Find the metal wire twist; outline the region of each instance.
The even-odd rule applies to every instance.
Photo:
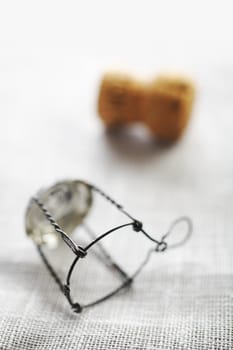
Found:
[[[44,253],[41,245],[37,245],[37,249],[45,265],[52,277],[58,285],[60,289],[67,299],[75,313],[80,313],[85,308],[93,306],[102,302],[116,294],[121,290],[131,285],[134,279],[142,270],[149,260],[152,253],[155,252],[163,252],[169,247],[165,241],[172,232],[176,224],[184,220],[188,225],[188,230],[186,235],[183,240],[170,246],[172,248],[176,247],[185,243],[186,240],[190,237],[192,230],[192,221],[187,217],[182,217],[172,222],[166,234],[162,236],[161,240],[156,240],[144,230],[142,222],[136,219],[127,212],[122,206],[96,186],[84,182],[88,187],[102,196],[124,214],[133,221],[117,226],[98,236],[96,236],[88,229],[89,234],[93,239],[86,247],[82,247],[76,244],[62,229],[42,202],[36,196],[31,199],[35,202],[54,229],[73,252],[75,257],[69,269],[66,279],[66,283],[64,285],[60,278],[51,265]],[[76,264],[80,258],[84,258],[87,254],[88,250],[97,243],[109,266],[119,273],[120,277],[123,278],[122,284],[117,288],[101,298],[88,304],[82,305],[80,303],[74,302],[71,297],[70,284],[72,273]],[[111,256],[101,244],[100,240],[115,231],[126,226],[131,226],[135,232],[140,232],[150,240],[156,244],[156,246],[148,251],[146,257],[131,277],[113,260]]]

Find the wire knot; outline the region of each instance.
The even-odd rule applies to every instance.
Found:
[[[158,244],[156,246],[155,251],[158,252],[162,252],[166,250],[167,248],[167,244],[166,242],[162,240],[163,241],[158,242]]]
[[[70,287],[66,284],[64,285],[63,286],[63,292],[66,297],[70,296]]]
[[[141,222],[137,220],[136,219],[133,223],[133,230],[136,232],[138,232],[142,230],[142,226],[143,226],[142,222]]]
[[[73,311],[76,313],[81,313],[82,312],[82,308],[80,304],[78,303],[73,303],[72,306]]]
[[[78,254],[80,258],[84,258],[87,254],[87,251],[83,248],[80,246],[78,246],[77,254]]]

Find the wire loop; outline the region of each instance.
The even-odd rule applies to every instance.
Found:
[[[32,199],[37,205],[55,230],[75,255],[75,257],[68,271],[66,279],[66,284],[63,284],[61,280],[51,265],[44,253],[41,245],[36,245],[39,253],[46,267],[57,284],[67,299],[73,311],[79,313],[84,309],[100,303],[108,299],[123,289],[130,286],[136,276],[140,273],[147,263],[154,252],[163,252],[168,249],[174,248],[182,245],[190,238],[192,231],[192,223],[191,219],[185,216],[177,219],[173,221],[165,234],[158,240],[154,238],[144,230],[143,223],[132,216],[118,203],[98,188],[88,183],[84,182],[88,187],[99,194],[116,207],[119,211],[132,220],[131,222],[117,226],[97,236],[88,228],[87,232],[91,237],[92,241],[85,247],[76,244],[62,229],[49,212],[45,206],[37,197],[33,197]],[[70,283],[72,274],[78,260],[83,258],[87,255],[87,251],[96,243],[99,247],[102,255],[107,266],[117,271],[122,280],[122,284],[114,290],[101,298],[91,303],[85,305],[81,305],[76,302],[74,303],[71,297]],[[148,250],[146,257],[133,274],[130,277],[119,264],[115,262],[111,256],[101,244],[101,240],[114,232],[130,225],[135,232],[140,232],[147,238],[155,244],[155,247]],[[167,243],[167,238],[172,235],[176,226],[181,222],[185,222],[187,225],[187,230],[183,239],[176,243],[170,244]]]

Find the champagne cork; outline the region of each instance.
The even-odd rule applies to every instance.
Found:
[[[173,141],[178,139],[183,133],[189,121],[193,104],[194,96],[194,84],[188,79],[180,76],[166,75],[161,75],[154,80],[149,82],[143,82],[136,80],[129,76],[123,74],[109,73],[103,77],[100,87],[98,102],[98,110],[100,117],[107,127],[112,127],[131,123],[140,122],[145,124],[157,138],[167,141]]]
[[[107,126],[111,126],[133,122],[140,121],[143,111],[141,110],[144,87],[142,83],[133,79],[127,75],[121,74],[108,73],[104,77],[100,87],[98,107],[98,111],[101,117]]]

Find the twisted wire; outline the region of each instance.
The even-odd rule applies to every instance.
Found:
[[[167,232],[162,236],[161,240],[156,240],[145,231],[142,223],[129,214],[123,207],[108,195],[96,186],[86,183],[84,183],[94,191],[98,193],[113,205],[120,211],[132,220],[132,222],[115,227],[108,231],[98,236],[92,236],[93,240],[84,248],[77,245],[62,229],[51,214],[44,205],[37,197],[33,197],[32,199],[38,206],[57,233],[60,234],[64,242],[69,246],[76,256],[69,269],[66,280],[66,284],[63,284],[59,277],[47,259],[40,246],[38,244],[37,247],[38,251],[49,272],[69,302],[73,310],[77,313],[81,312],[83,308],[87,308],[93,306],[102,302],[116,294],[123,289],[130,286],[135,278],[145,266],[149,260],[152,253],[155,252],[164,252],[168,247],[168,246],[165,240],[170,235],[177,224],[183,221],[187,222],[188,228],[187,233],[183,240],[177,243],[169,245],[169,248],[173,248],[184,244],[190,236],[192,232],[192,221],[187,217],[180,217],[172,222]],[[78,303],[74,303],[70,294],[70,281],[73,270],[80,257],[83,258],[86,256],[87,252],[94,244],[99,244],[101,252],[110,263],[110,265],[119,272],[124,279],[123,283],[117,288],[103,297],[88,304],[82,306]],[[149,239],[156,244],[155,248],[149,249],[145,258],[135,272],[130,276],[117,264],[114,261],[109,253],[101,246],[99,241],[116,230],[127,226],[131,226],[135,232],[140,232]]]
[[[37,197],[33,197],[32,199],[38,206],[44,214],[47,219],[53,227],[58,234],[60,234],[65,243],[69,246],[76,255],[85,255],[84,251],[83,253],[83,248],[76,245],[76,244],[61,228],[59,224],[57,223],[52,215],[47,209],[44,205]]]

